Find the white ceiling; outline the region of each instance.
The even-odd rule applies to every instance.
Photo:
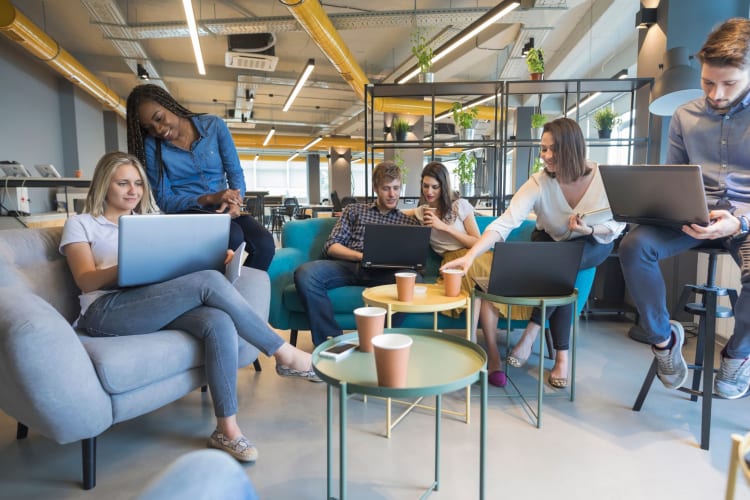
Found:
[[[200,40],[207,71],[205,76],[198,75],[180,0],[21,0],[12,3],[123,99],[135,85],[143,82],[135,74],[136,63],[142,63],[183,104],[194,111],[227,116],[227,110],[236,108],[237,95],[243,96],[245,85],[255,90],[251,130],[232,129],[236,133],[265,134],[273,124],[279,135],[309,137],[338,134],[356,137],[363,135],[362,102],[311,37],[299,25],[282,0],[192,0],[198,23],[205,30]],[[478,81],[527,78],[525,65],[519,49],[532,35],[545,52],[548,78],[608,77],[624,67],[632,67],[636,60],[634,19],[639,0],[536,0],[533,9],[517,9],[436,67],[436,81]],[[374,2],[359,0],[327,0],[320,3],[359,66],[371,82],[391,82],[415,63],[410,51],[410,35],[417,26],[424,29],[437,47],[497,4],[499,0],[381,0]],[[229,33],[272,33],[276,36],[275,55],[279,60],[274,72],[231,69],[223,66]],[[316,60],[315,70],[289,112],[282,112],[282,106],[299,74],[310,57]],[[614,58],[626,62],[614,71],[609,69]],[[284,0],[289,3],[318,1],[314,0]]]

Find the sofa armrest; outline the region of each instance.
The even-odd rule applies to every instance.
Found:
[[[269,315],[269,322],[275,328],[284,330],[289,328],[289,312],[284,306],[282,298],[283,289],[294,282],[294,272],[300,265],[307,261],[306,256],[302,250],[295,248],[288,247],[277,249],[275,255],[267,272],[269,276],[271,284],[271,301]]]
[[[108,428],[113,422],[111,399],[102,387],[92,363],[73,328],[50,304],[24,287],[1,287],[0,292],[0,407],[9,415],[36,431],[60,443],[66,443],[96,436]]]

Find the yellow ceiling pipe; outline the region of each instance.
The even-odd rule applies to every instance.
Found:
[[[357,96],[364,102],[365,98],[364,89],[366,84],[370,83],[365,74],[356,62],[353,56],[335,28],[319,2],[315,1],[306,1],[286,6],[291,14],[319,47],[343,78],[351,87]],[[373,104],[374,111],[401,114],[428,115],[432,113],[431,102],[417,99],[375,98]],[[483,106],[478,106],[478,119],[495,120],[494,108]],[[450,103],[436,103],[436,114],[445,111],[450,108]]]
[[[106,106],[116,112],[124,118],[126,114],[125,102],[56,42],[12,5],[9,0],[0,0],[0,30],[6,37],[20,45],[40,60],[46,63],[57,71],[64,77],[80,87]]]

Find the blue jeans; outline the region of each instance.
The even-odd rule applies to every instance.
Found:
[[[246,245],[245,249],[249,255],[243,265],[250,267],[266,271],[269,267],[272,260],[275,254],[275,242],[271,233],[258,221],[253,217],[249,215],[243,215],[231,220],[230,228],[230,237],[229,241],[230,249],[234,250],[244,241]]]
[[[734,332],[723,351],[724,355],[733,358],[744,358],[750,354],[750,304],[746,304],[750,298],[750,237],[736,242],[729,239],[711,240],[697,240],[677,229],[653,226],[641,225],[630,231],[623,240],[619,248],[619,255],[626,284],[640,315],[640,324],[649,337],[649,342],[657,344],[670,339],[669,313],[666,304],[666,288],[658,262],[663,259],[677,255],[689,249],[702,247],[727,249],[740,267],[742,287],[735,308],[735,323]]]
[[[139,287],[125,288],[98,298],[79,320],[78,326],[91,336],[114,336],[137,335],[165,329],[179,329],[185,331],[204,343],[206,377],[211,391],[216,417],[233,416],[237,411],[236,383],[238,360],[237,334],[270,357],[285,341],[274,332],[262,318],[256,314],[238,291],[217,271],[208,270],[195,272],[164,282]]]
[[[554,348],[558,350],[568,350],[574,310],[574,303],[562,306],[552,306],[545,309],[547,322],[548,321]],[[561,242],[562,243],[583,241],[583,250],[579,270],[599,266],[611,253],[615,242],[601,244],[590,236]],[[541,308],[535,307],[529,321],[543,326],[546,322],[541,320]],[[536,237],[534,241],[552,241],[545,233],[543,237]],[[585,300],[585,297],[579,297],[578,300]]]
[[[366,269],[361,267],[358,262],[339,260],[324,260],[308,261],[295,270],[294,276],[295,286],[306,311],[314,345],[318,345],[322,343],[330,336],[334,337],[343,334],[342,330],[335,319],[334,308],[327,294],[328,290],[344,286],[364,286],[369,287],[395,283],[394,273],[399,271],[395,269]],[[395,314],[392,317],[392,326],[397,327],[403,320],[403,315]]]

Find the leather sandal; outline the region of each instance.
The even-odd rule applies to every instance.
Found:
[[[506,362],[511,366],[516,368],[520,368],[524,366],[528,359],[528,357],[523,359],[519,357],[514,356],[511,354],[506,357]]]
[[[548,379],[548,381],[549,385],[555,388],[559,389],[563,389],[567,387],[568,385],[568,381],[567,377],[563,378],[553,377],[550,375]]]

